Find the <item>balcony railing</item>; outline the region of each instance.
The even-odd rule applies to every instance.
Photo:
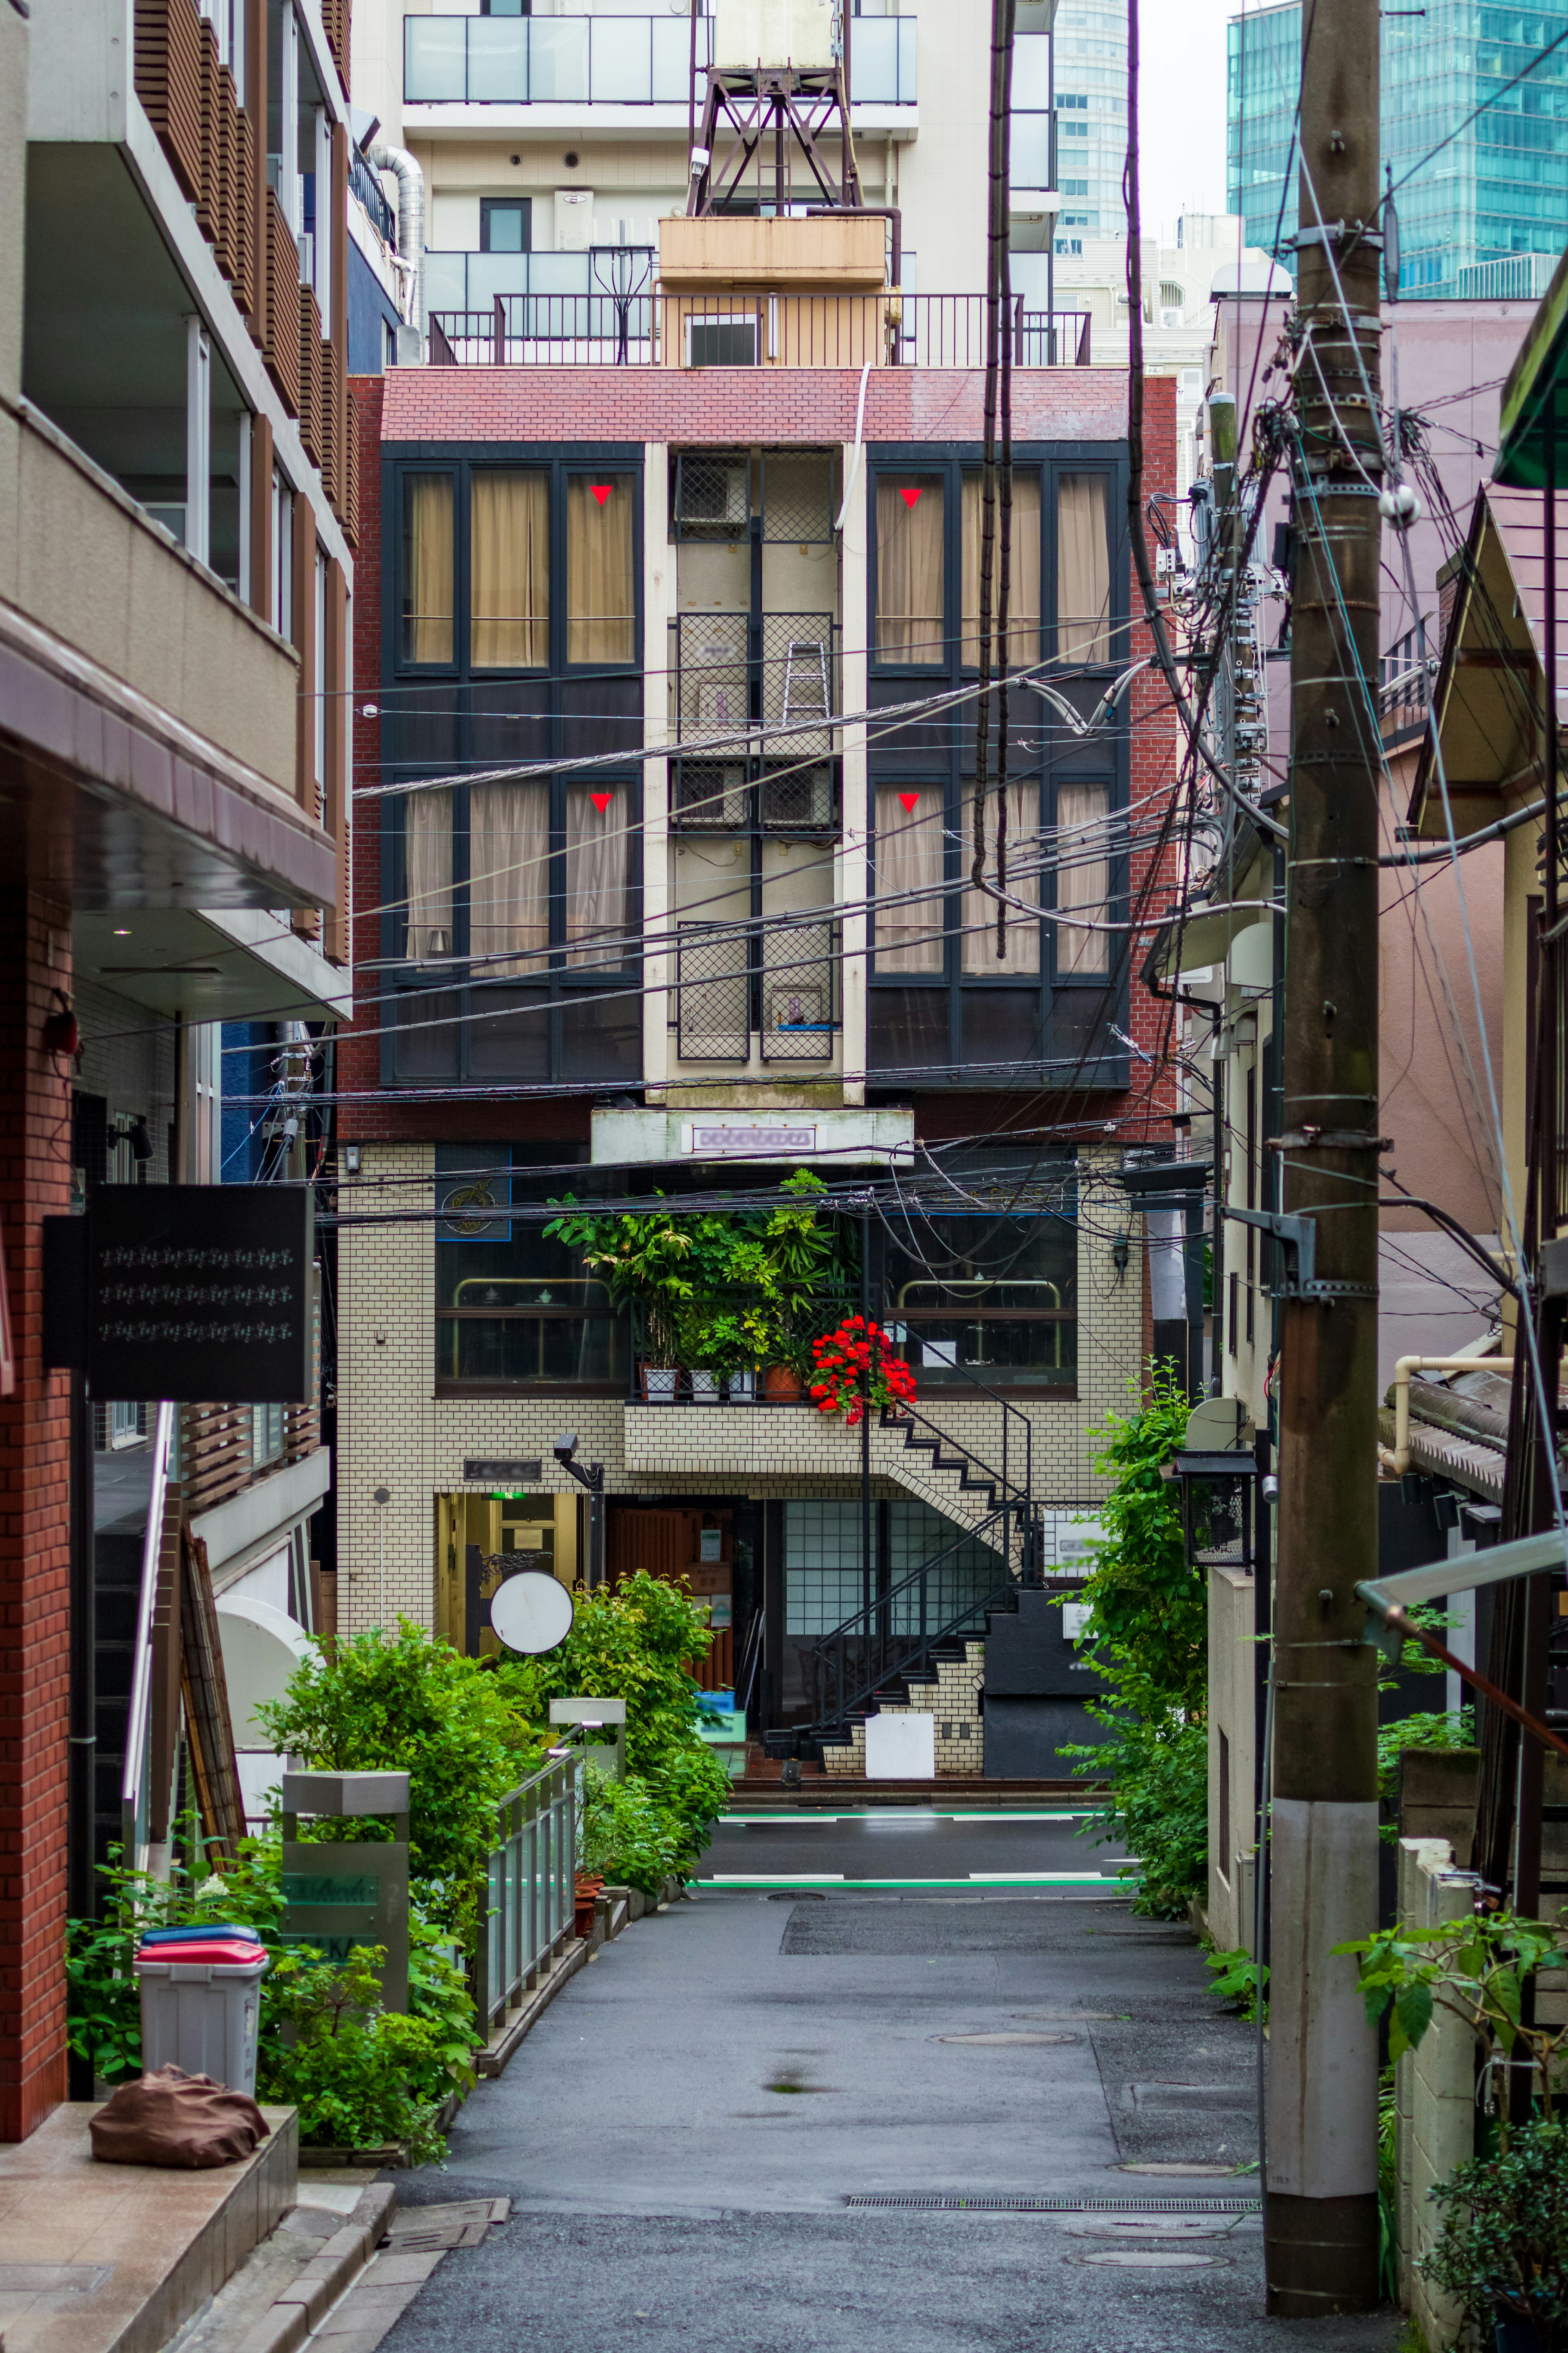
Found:
[[[1426,726],[1431,683],[1438,665],[1427,653],[1424,623],[1403,637],[1380,660],[1378,707],[1381,733],[1385,744],[1409,736]]]
[[[638,15],[563,16],[408,16],[405,19],[405,103],[498,105],[663,105],[685,110],[689,98],[691,26],[684,12],[679,16]],[[911,16],[856,20],[853,47],[853,104],[914,105],[917,94],[917,19]],[[711,61],[712,18],[696,20],[697,60],[700,71]]]
[[[365,210],[383,243],[395,250],[396,246],[396,224],[395,212],[385,195],[378,174],[368,163],[362,150],[355,144],[350,151],[350,181],[353,191]]]
[[[258,1480],[284,1468],[315,1451],[321,1444],[319,1410],[313,1406],[291,1405],[282,1408],[280,1442],[259,1458],[256,1409],[248,1405],[206,1405],[177,1408],[175,1458],[171,1473],[182,1485],[185,1513],[194,1517],[229,1499]]]
[[[584,255],[496,256],[435,253],[426,259],[432,363],[438,364],[861,367],[865,364],[963,369],[984,367],[986,355],[986,304],[982,295],[736,295],[709,298],[666,294],[651,288],[652,269],[616,287],[604,258],[620,249],[605,248]],[[1090,314],[1026,311],[1018,299],[1013,322],[1013,358],[1022,368],[1090,364]]]

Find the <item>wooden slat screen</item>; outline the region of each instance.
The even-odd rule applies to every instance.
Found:
[[[201,194],[203,135],[203,24],[192,0],[136,0],[134,17],[134,87],[185,195],[195,201]]]
[[[298,249],[285,220],[275,193],[268,187],[266,195],[267,248],[265,326],[262,353],[268,371],[290,416],[300,416],[300,287]]]
[[[320,469],[325,470],[327,402],[319,305],[312,287],[301,284],[299,288],[299,416],[301,438],[307,451]]]

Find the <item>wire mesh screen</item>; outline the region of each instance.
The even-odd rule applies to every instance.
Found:
[[[767,614],[763,618],[763,719],[772,725],[798,731],[777,742],[776,755],[797,760],[831,754],[835,670],[834,624],[831,615]]]
[[[826,922],[781,927],[763,934],[763,1020],[761,1052],[765,1062],[816,1062],[831,1060],[835,1029],[833,987],[833,926]]]
[[[682,759],[672,764],[671,822],[680,831],[733,831],[744,829],[748,822],[744,767],[741,764]]]
[[[763,537],[766,543],[829,543],[833,537],[836,477],[834,458],[828,453],[764,453],[762,461]]]
[[[830,766],[796,769],[774,776],[763,775],[761,788],[761,821],[764,830],[827,832],[837,828],[837,796],[834,772]]]
[[[731,737],[745,730],[748,717],[747,617],[746,613],[682,613],[673,620],[679,740],[684,743]]]
[[[748,531],[751,509],[750,460],[744,453],[681,453],[677,459],[676,499],[676,534],[678,539],[744,539]]]
[[[1189,1475],[1184,1481],[1188,1556],[1194,1566],[1247,1567],[1251,1559],[1251,1464],[1245,1474]]]
[[[677,927],[677,1050],[681,1060],[746,1061],[750,1049],[750,992],[746,935],[728,927],[684,922]]]

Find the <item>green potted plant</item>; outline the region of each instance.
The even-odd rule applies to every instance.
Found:
[[[581,1250],[584,1266],[603,1275],[616,1308],[635,1303],[639,1312],[642,1343],[640,1375],[644,1396],[650,1402],[674,1402],[678,1392],[681,1335],[689,1322],[693,1286],[689,1267],[693,1238],[680,1220],[667,1211],[610,1216],[584,1211],[568,1196],[562,1215],[544,1229],[546,1234]]]
[[[1492,2329],[1497,2353],[1561,2353],[1568,2344],[1568,2126],[1545,2114],[1512,2126],[1495,2152],[1463,2164],[1431,2193],[1446,2212],[1437,2245],[1419,2263],[1425,2277],[1463,2302],[1468,2316],[1482,2330]]]

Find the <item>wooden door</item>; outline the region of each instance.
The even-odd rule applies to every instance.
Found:
[[[728,1509],[706,1512],[680,1507],[645,1507],[610,1503],[606,1535],[606,1567],[612,1588],[640,1569],[672,1584],[686,1579],[695,1598],[716,1605],[715,1613],[724,1621],[714,1628],[714,1639],[705,1657],[691,1665],[696,1681],[704,1692],[731,1689],[733,1671],[733,1521]],[[704,1529],[711,1539],[714,1530],[719,1532],[719,1561],[702,1560]]]

